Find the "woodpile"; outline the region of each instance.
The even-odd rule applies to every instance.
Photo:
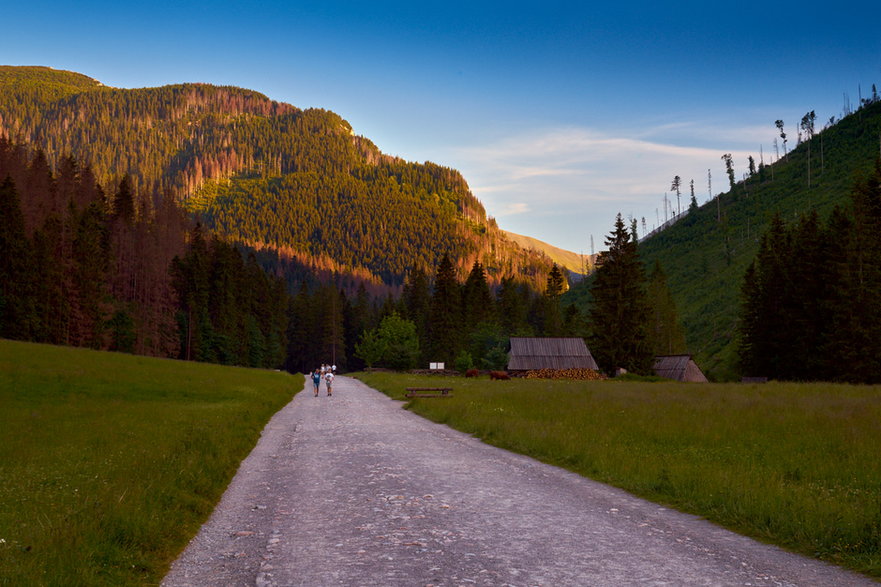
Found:
[[[546,379],[591,380],[602,380],[607,378],[603,374],[592,369],[582,368],[558,369],[550,369],[546,368],[542,369],[526,371],[523,377],[529,379]]]

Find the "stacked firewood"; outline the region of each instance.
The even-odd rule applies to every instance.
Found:
[[[558,369],[552,369],[546,368],[544,369],[532,370],[525,372],[524,377],[528,379],[558,379],[581,380],[598,380],[607,379],[604,375],[592,369],[582,368]]]

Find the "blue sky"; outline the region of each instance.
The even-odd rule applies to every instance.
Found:
[[[303,108],[318,107],[335,111],[387,153],[420,162],[428,160],[460,170],[500,227],[579,252],[589,252],[592,234],[598,251],[618,212],[645,220],[649,229],[664,215],[662,200],[675,174],[694,182],[699,203],[708,199],[707,170],[711,169],[714,194],[725,187],[722,153],[732,152],[738,176],[746,170],[747,155],[773,160],[774,120],[783,119],[793,146],[799,119],[812,109],[821,123],[841,115],[845,92],[854,104],[881,82],[881,40],[878,4],[862,0],[820,9],[804,2],[753,3],[663,2],[596,3],[584,2],[280,2],[230,3],[152,2],[136,6],[118,2],[15,2],[3,8],[0,64],[39,65],[77,71],[115,87],[146,87],[186,81],[242,86]]]

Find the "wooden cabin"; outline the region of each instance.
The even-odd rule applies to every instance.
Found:
[[[511,337],[510,342],[511,347],[507,369],[511,371],[526,371],[542,369],[568,369],[581,368],[599,370],[597,364],[582,338],[518,337]]]
[[[694,382],[705,383],[709,381],[694,361],[690,354],[661,356],[655,358],[655,362],[653,368],[654,373],[658,376],[683,382]]]

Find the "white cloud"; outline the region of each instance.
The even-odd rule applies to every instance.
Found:
[[[502,211],[502,214],[506,216],[511,216],[520,214],[524,214],[530,212],[530,207],[528,203],[524,202],[516,202],[514,203],[510,203],[505,206]]]
[[[745,128],[720,129],[694,123],[677,123],[646,129],[634,136],[617,136],[582,127],[557,128],[511,135],[494,143],[458,149],[448,158],[464,175],[476,196],[484,203],[488,213],[498,219],[503,228],[524,233],[573,250],[591,233],[598,237],[608,232],[617,213],[645,219],[649,229],[663,218],[663,196],[669,191],[674,174],[682,178],[682,197],[678,205],[675,194],[668,195],[674,207],[686,208],[690,197],[689,182],[693,179],[699,204],[709,199],[706,170],[711,169],[714,194],[727,190],[727,179],[721,155],[729,151],[734,158],[737,180],[747,168],[747,158],[751,153],[758,163],[758,141],[754,151],[745,151],[743,145],[753,142],[759,134],[773,135],[773,129]],[[715,144],[741,145],[741,150],[706,146],[712,135],[716,135]],[[765,161],[771,160],[767,148]]]

